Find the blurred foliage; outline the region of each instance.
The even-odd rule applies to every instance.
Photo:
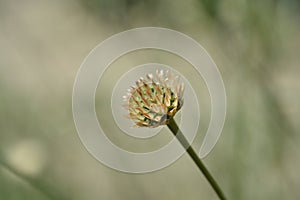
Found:
[[[224,79],[228,101],[227,118],[222,137],[213,152],[204,160],[231,200],[249,199],[300,199],[299,187],[300,183],[299,119],[300,115],[300,81],[299,77],[300,27],[300,0],[269,0],[261,1],[231,0],[227,1],[213,0],[166,0],[162,1],[154,0],[89,0],[66,0],[16,1],[0,0],[0,140],[0,199],[133,199],[217,199],[212,190],[193,164],[188,156],[184,156],[174,164],[157,172],[140,175],[123,174],[108,168],[98,162],[85,150],[78,137],[73,122],[71,106],[72,86],[78,69],[84,58],[93,47],[111,35],[134,27],[149,26],[158,26],[175,29],[193,37],[206,48],[217,64]],[[120,66],[133,66],[140,63],[162,61],[171,66],[182,65],[182,71],[192,84],[199,80],[190,66],[185,66],[184,62],[158,52],[145,59],[142,55],[125,57],[113,66],[107,73],[117,77],[104,79],[101,89],[107,94],[111,93],[111,87],[122,74]],[[103,116],[100,110],[105,110],[110,101],[111,96],[97,93],[97,98],[102,100],[97,103],[98,115]],[[201,108],[205,128],[209,121],[209,101],[205,100]],[[196,147],[200,146],[202,135],[194,142]],[[107,120],[106,126],[115,126],[114,122]],[[122,136],[113,138],[122,144]],[[203,92],[203,99],[208,99],[208,94]],[[198,91],[203,87],[194,84]]]

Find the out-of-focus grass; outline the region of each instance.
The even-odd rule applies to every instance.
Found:
[[[300,6],[296,0],[258,1],[202,1],[198,0],[178,1],[130,1],[108,0],[96,1],[70,0],[66,1],[50,0],[34,1],[0,1],[0,153],[0,199],[200,199],[217,199],[187,155],[183,157],[170,167],[154,173],[139,175],[122,174],[104,166],[90,156],[79,141],[73,122],[71,108],[71,94],[76,72],[87,53],[97,44],[111,35],[130,28],[142,26],[159,26],[176,29],[193,37],[207,49],[217,64],[223,76],[227,92],[228,104],[227,119],[221,139],[212,154],[204,160],[224,189],[229,199],[299,199],[300,172],[299,127],[298,120],[300,116],[299,95],[299,59],[300,43],[298,38],[300,31],[298,10]],[[202,84],[197,86],[197,81],[202,79],[194,75],[192,67],[168,54],[157,51],[152,54],[136,51],[137,56],[127,55],[113,65],[110,72],[116,76],[112,79],[103,79],[102,88],[108,95],[111,91],[111,86],[119,77],[121,68],[145,62],[163,62],[175,67],[182,65],[181,72],[191,81],[198,91],[198,97],[203,97],[201,113],[204,132],[209,120],[209,97]],[[104,100],[96,105],[100,116],[103,107],[110,97],[97,93],[97,98]],[[194,146],[200,146],[202,135],[197,137]],[[113,139],[126,146],[121,136]],[[114,122],[107,121],[107,126],[115,126]]]

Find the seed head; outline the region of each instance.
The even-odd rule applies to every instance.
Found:
[[[154,78],[153,74],[147,74],[145,79],[141,78],[136,81],[136,85],[128,89],[128,93],[124,96],[123,95],[123,100],[127,102],[125,106],[129,113],[128,117],[136,124],[136,127],[147,127],[154,128],[159,126],[168,124],[169,120],[182,108],[183,102],[184,84],[180,81],[180,77],[175,75],[169,71],[157,70]]]

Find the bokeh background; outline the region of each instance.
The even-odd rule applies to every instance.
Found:
[[[0,0],[0,199],[11,200],[29,199],[33,200],[54,199],[94,200],[105,199],[179,199],[218,199],[189,157],[185,155],[172,165],[157,172],[139,175],[124,174],[106,167],[94,159],[85,149],[77,135],[73,121],[71,108],[72,88],[79,67],[85,57],[93,47],[111,35],[134,27],[155,26],[170,28],[180,31],[192,37],[204,46],[217,64],[223,77],[228,99],[227,118],[223,133],[215,149],[204,161],[220,184],[229,199],[234,200],[249,199],[265,200],[300,199],[300,152],[299,148],[300,88],[300,38],[300,1],[296,0],[230,0],[226,1],[216,0],[151,0],[87,0],[47,0],[33,1]],[[173,55],[163,52],[149,50],[134,53],[125,56],[113,64],[101,81],[97,95],[97,112],[99,119],[103,118],[106,127],[116,127],[106,106],[110,101],[111,89],[126,67],[130,67],[147,62],[162,62],[171,66],[181,66],[180,70],[195,86],[202,101],[201,114],[203,121],[200,132],[204,133],[209,121],[210,113],[209,97],[201,80],[186,63]],[[109,138],[123,147],[133,151],[135,146],[140,151],[151,149],[170,139],[171,135],[159,141],[146,142],[126,138],[120,134],[111,134]],[[200,134],[193,146],[199,147],[204,134]]]

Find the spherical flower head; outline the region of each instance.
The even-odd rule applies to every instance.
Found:
[[[136,82],[136,86],[131,87],[128,91],[127,95],[123,96],[123,98],[127,103],[126,107],[129,113],[128,117],[136,124],[136,127],[147,127],[154,128],[159,126],[168,124],[169,120],[180,110],[183,104],[184,85],[181,81],[179,76],[175,76],[171,71],[156,70],[155,78],[152,74],[146,74],[146,79],[141,78]]]

